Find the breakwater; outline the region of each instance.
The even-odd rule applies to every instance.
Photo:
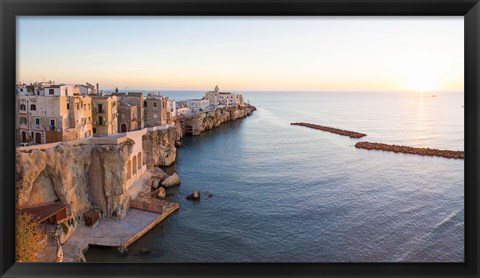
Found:
[[[367,134],[344,130],[330,127],[314,124],[302,122],[296,122],[290,124],[293,125],[302,126],[310,128],[324,131],[336,134],[343,136],[347,136],[351,138],[356,138],[356,139],[364,137]]]
[[[403,146],[396,145],[392,145],[380,143],[363,142],[359,142],[355,144],[356,148],[371,150],[376,150],[392,152],[399,153],[412,154],[426,156],[433,156],[449,158],[458,159],[464,159],[464,151],[458,151],[444,150],[425,148],[419,148]]]

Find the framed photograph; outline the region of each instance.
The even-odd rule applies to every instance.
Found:
[[[480,6],[477,0],[365,1],[200,1],[16,1],[2,0],[1,79],[2,128],[1,153],[1,277],[72,276],[113,277],[238,276],[247,277],[307,276],[332,277],[478,277],[478,210]]]

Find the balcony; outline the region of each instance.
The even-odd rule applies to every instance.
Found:
[[[99,109],[99,108],[94,107],[93,110],[94,113],[105,113],[106,112],[104,108]]]

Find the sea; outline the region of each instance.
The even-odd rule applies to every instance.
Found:
[[[181,208],[128,248],[128,252],[122,256],[113,248],[91,246],[86,256],[88,262],[147,262],[152,263],[175,262],[464,262],[464,160],[365,150],[354,148],[355,142],[364,141],[452,150],[464,150],[464,93],[421,94],[394,92],[242,92],[246,101],[258,108],[252,116],[227,123],[194,137],[183,138],[184,147],[179,149],[176,163],[165,171],[171,173],[176,171],[181,178],[181,186],[166,191],[172,194],[168,199],[180,204]],[[354,139],[304,127],[290,125],[291,122],[308,122],[368,134],[363,139]],[[177,100],[201,97],[204,91],[166,91],[161,93]],[[197,190],[202,193],[201,200],[196,202],[186,200],[185,196]],[[145,247],[152,252],[145,256],[139,252]],[[209,199],[205,192],[213,194]]]

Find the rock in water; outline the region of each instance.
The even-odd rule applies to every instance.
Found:
[[[147,255],[151,253],[151,251],[149,249],[145,248],[140,248],[140,249],[139,251],[141,255]]]
[[[162,183],[160,179],[154,179],[151,184],[151,190],[154,191],[160,187],[161,183]]]
[[[163,181],[161,185],[168,188],[169,187],[175,186],[180,184],[181,182],[179,176],[175,173],[174,173]]]
[[[182,142],[181,141],[177,141],[176,143],[175,141],[175,147],[180,148],[184,146]]]
[[[151,170],[152,174],[152,179],[160,179],[161,181],[165,180],[168,176],[168,174],[164,172],[161,168],[157,167],[155,167]]]
[[[199,200],[200,198],[200,193],[199,191],[195,191],[190,194],[186,196],[186,199],[189,200]]]
[[[164,188],[162,187],[161,186],[158,190],[158,191],[155,196],[156,198],[161,199],[165,199],[166,195],[166,192]]]

